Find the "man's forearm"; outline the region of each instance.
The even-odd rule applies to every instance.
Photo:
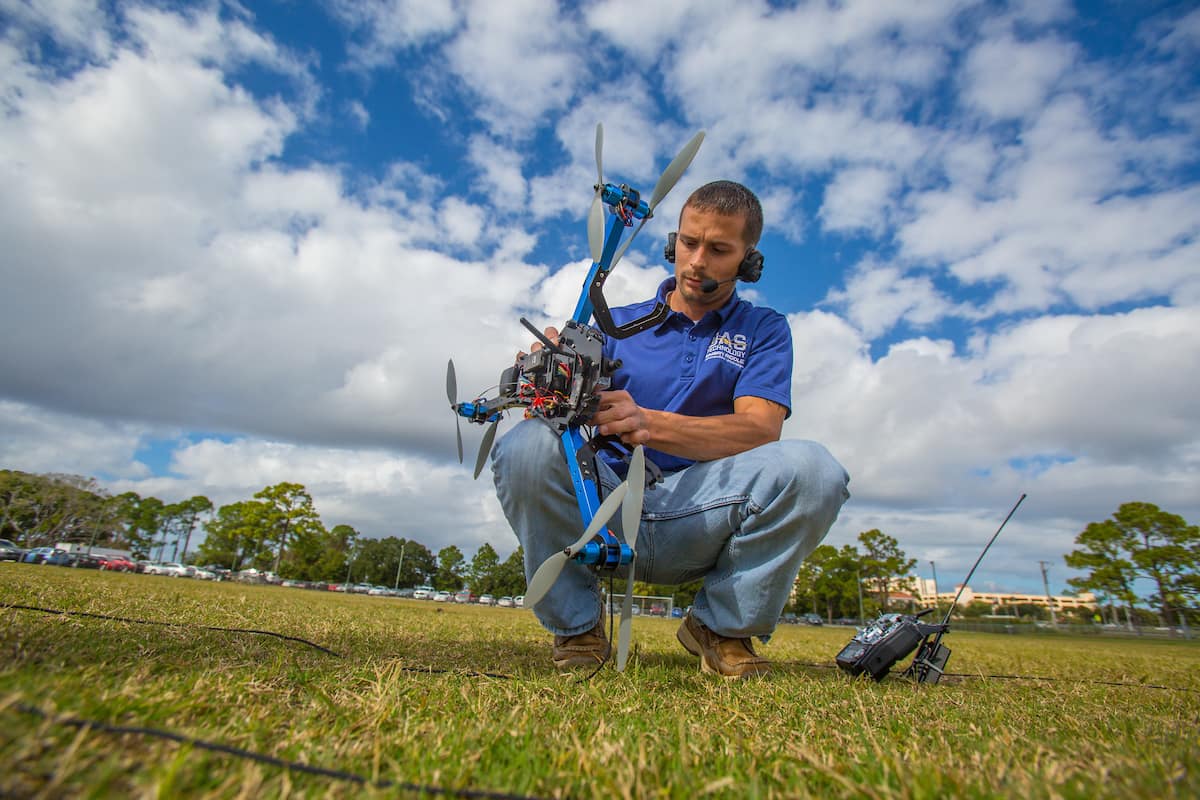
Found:
[[[771,420],[739,413],[706,417],[696,417],[645,409],[650,437],[647,446],[665,453],[698,461],[709,461],[734,455],[780,439],[780,426]]]

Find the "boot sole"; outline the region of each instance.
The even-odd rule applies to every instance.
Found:
[[[603,663],[607,660],[608,655],[598,653],[594,655],[579,655],[570,657],[563,659],[553,659],[553,663],[556,668],[561,671],[569,671],[578,668],[596,667]]]

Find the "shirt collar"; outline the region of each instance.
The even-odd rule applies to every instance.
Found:
[[[724,305],[717,309],[708,312],[700,322],[691,322],[689,317],[689,324],[699,325],[711,314],[715,314],[718,323],[724,323],[740,301],[736,289]],[[658,288],[656,296],[657,301],[664,304],[668,303],[667,295],[677,287],[676,278],[672,276],[663,281]],[[667,320],[676,314],[683,316],[681,312],[672,311]]]

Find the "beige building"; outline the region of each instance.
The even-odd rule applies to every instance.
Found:
[[[978,592],[959,584],[954,587],[953,591],[938,591],[936,598],[937,602],[949,604],[953,602],[961,587],[962,591],[958,601],[960,606],[966,606],[974,602],[985,602],[997,607],[1013,606],[1026,604],[1044,607],[1049,605],[1047,595],[1039,593],[1033,594],[990,592]],[[891,596],[896,600],[913,600],[919,605],[932,605],[934,594],[934,583],[931,578],[908,578],[908,584],[913,591],[898,590]],[[1056,610],[1083,608],[1095,608],[1097,604],[1093,595],[1087,591],[1076,596],[1054,596],[1050,598]]]

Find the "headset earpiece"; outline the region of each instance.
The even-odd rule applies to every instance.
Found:
[[[749,283],[757,282],[761,277],[764,264],[764,257],[761,252],[752,247],[747,251],[739,267],[738,276],[742,281]]]

